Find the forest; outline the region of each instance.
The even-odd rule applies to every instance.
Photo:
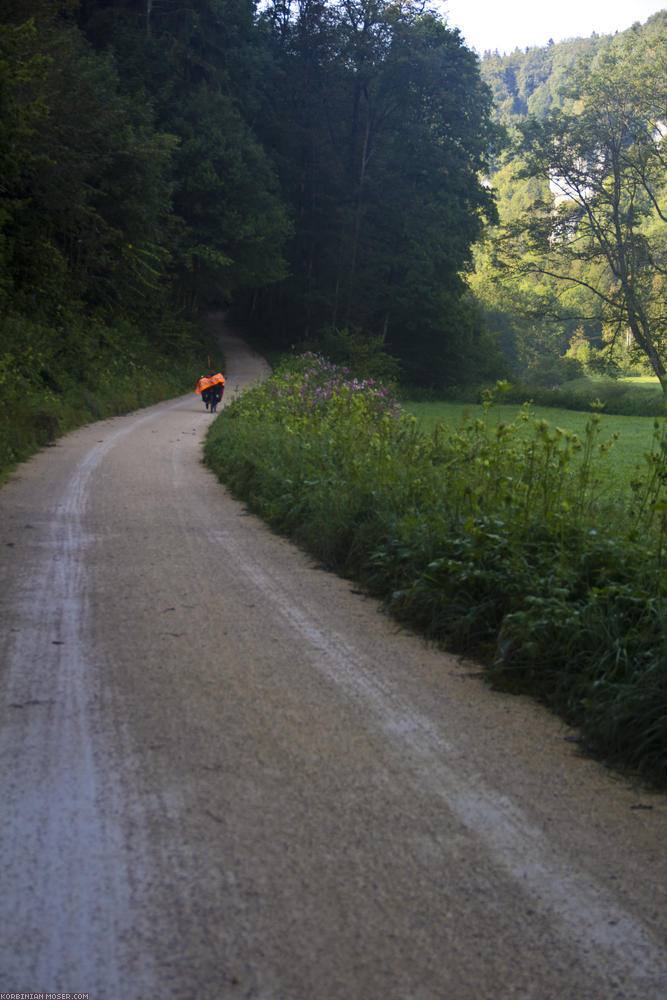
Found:
[[[410,385],[434,392],[513,376],[550,383],[585,367],[664,374],[665,301],[664,126],[667,33],[665,12],[615,38],[595,37],[479,60],[441,15],[416,2],[380,0],[269,0],[257,7],[253,0],[0,0],[0,443],[3,465],[75,423],[182,388],[207,353],[200,318],[221,308],[278,353],[298,346],[321,350],[333,359],[364,358]],[[623,135],[592,133],[603,101],[627,129]],[[566,196],[558,199],[552,178],[564,178]],[[9,426],[26,428],[20,440]]]

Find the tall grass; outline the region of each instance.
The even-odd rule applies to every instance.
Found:
[[[653,447],[655,419],[647,416],[616,415],[607,413],[606,406],[598,411],[600,416],[598,427],[600,436],[614,441],[611,461],[597,463],[595,473],[613,496],[621,492],[629,494],[633,480],[647,470],[647,455]],[[420,427],[427,434],[432,433],[438,425],[457,426],[466,420],[483,418],[484,408],[483,403],[423,402],[403,401],[405,411],[416,417]],[[533,417],[568,430],[581,438],[585,437],[592,408],[589,404],[587,412],[544,406],[530,406]],[[504,402],[504,393],[494,405],[492,415],[495,422],[514,423],[517,413],[517,405]],[[519,426],[519,434],[530,435],[533,431],[533,422],[527,422]]]
[[[656,421],[644,470],[634,476],[627,496],[609,493],[601,473],[615,442],[602,436],[600,413],[590,413],[581,434],[550,424],[524,405],[511,420],[495,418],[497,392],[487,393],[480,413],[449,426],[439,425],[428,435],[378,384],[356,380],[323,360],[311,355],[278,370],[270,380],[233,403],[213,426],[205,446],[206,459],[232,490],[279,531],[286,532],[336,572],[355,578],[399,619],[450,649],[481,658],[495,686],[536,695],[579,729],[589,751],[656,784],[667,785],[667,630],[665,556],[667,505],[667,443],[662,422]]]

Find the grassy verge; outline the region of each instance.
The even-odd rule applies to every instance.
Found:
[[[134,410],[192,390],[209,354],[215,353],[205,330],[193,327],[166,330],[160,347],[127,324],[114,329],[101,325],[70,329],[68,338],[63,332],[39,327],[25,319],[4,319],[2,330],[3,347],[0,351],[0,483],[22,461],[63,434],[87,423]]]
[[[627,496],[612,496],[601,485],[600,468],[609,461],[612,443],[600,434],[600,414],[590,414],[581,436],[553,426],[523,407],[511,422],[493,418],[493,399],[488,397],[480,415],[426,435],[378,384],[356,381],[318,357],[300,358],[230,405],[211,429],[205,448],[206,460],[226,484],[277,530],[286,533],[333,570],[358,581],[400,620],[449,648],[481,659],[492,682],[505,690],[531,693],[580,730],[587,751],[656,785],[667,788],[667,592],[664,568],[667,521],[667,443],[661,422],[657,424],[642,475],[637,475]]]

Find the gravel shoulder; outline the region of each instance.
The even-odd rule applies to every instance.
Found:
[[[613,1000],[667,999],[667,799],[630,786],[580,755],[560,722],[532,701],[488,691],[475,666],[431,648],[381,614],[377,606],[269,530],[228,494],[201,462],[201,441],[212,418],[194,395],[81,429],[29,461],[0,491],[0,800],[3,804],[0,855],[0,991],[82,991],[95,1000],[169,998],[283,1000]],[[220,324],[227,360],[225,402],[268,371],[264,362]]]

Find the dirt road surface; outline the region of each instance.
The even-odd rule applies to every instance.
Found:
[[[330,575],[247,513],[201,464],[201,441],[211,418],[194,395],[76,431],[23,466],[0,492],[1,669],[0,992],[87,992],[93,1000],[506,1000],[654,1000],[667,997],[667,801],[639,790],[579,756],[562,724],[528,700],[489,692],[474,667],[430,648],[392,623],[348,583]],[[265,372],[265,365],[227,332],[227,399]]]

